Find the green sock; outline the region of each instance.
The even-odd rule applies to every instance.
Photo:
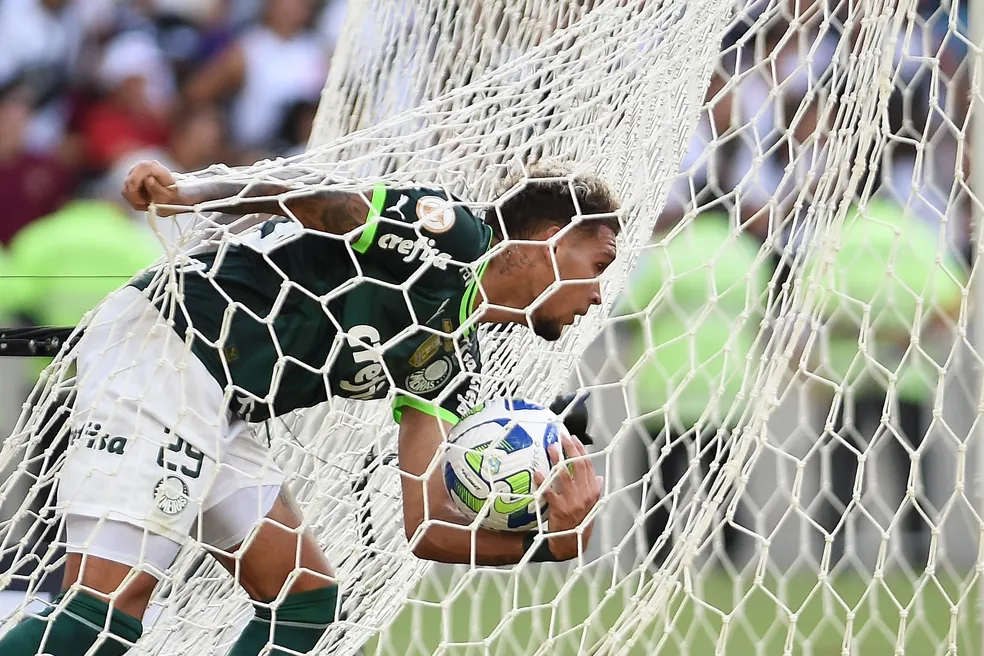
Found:
[[[304,654],[313,649],[324,632],[334,619],[337,600],[337,586],[332,585],[327,587],[288,595],[276,609],[260,606],[255,606],[255,616],[246,627],[230,651],[228,656],[257,656],[271,642],[273,646],[293,650],[289,652],[274,648],[268,652],[269,656],[286,656],[294,652]],[[271,641],[271,623],[273,627],[273,637]]]
[[[128,651],[130,643],[135,643],[142,634],[142,624],[138,619],[114,609],[108,627],[110,635],[101,636],[110,610],[107,603],[84,592],[77,592],[64,607],[55,612],[57,606],[63,595],[59,595],[41,615],[24,618],[0,639],[0,653],[4,656],[33,656],[42,652],[56,656],[81,656],[97,643],[101,643],[94,653],[95,656],[120,656]],[[45,619],[53,615],[53,619]]]

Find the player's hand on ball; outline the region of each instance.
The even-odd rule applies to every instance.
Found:
[[[561,436],[561,445],[552,445],[548,451],[552,464],[565,463],[567,466],[553,474],[550,485],[542,490],[543,499],[549,504],[549,514],[548,527],[551,534],[581,527],[586,517],[600,499],[604,479],[597,475],[582,443],[574,436]],[[567,560],[577,557],[579,551],[577,531],[549,538],[550,552],[559,560]],[[589,542],[593,523],[588,523],[582,530],[584,547]],[[535,472],[534,479],[539,489],[547,479],[541,472]],[[566,464],[563,453],[569,458]]]
[[[157,161],[142,161],[135,165],[130,171],[123,183],[122,196],[134,209],[144,211],[152,204],[165,205],[178,205],[187,204],[183,199],[175,187],[175,180],[171,171]],[[161,208],[158,214],[165,216],[176,214],[178,210]]]

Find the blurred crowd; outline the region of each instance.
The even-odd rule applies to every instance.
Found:
[[[197,170],[215,162],[248,164],[265,157],[293,154],[304,148],[344,11],[345,0],[0,0],[0,208],[0,245],[9,247],[20,230],[77,198],[117,201],[120,181],[135,160],[156,158],[178,171]]]
[[[734,213],[763,239],[768,235],[788,240],[788,226],[775,225],[775,216],[789,216],[791,205],[806,190],[801,202],[808,209],[820,174],[825,170],[827,143],[840,111],[860,111],[840,103],[836,95],[844,90],[843,72],[851,69],[848,59],[859,51],[859,20],[849,20],[851,3],[820,0],[791,3],[789,12],[772,12],[763,26],[759,13],[776,4],[767,0],[748,0],[742,16],[724,39],[722,59],[714,74],[701,118],[681,167],[683,174],[670,194],[665,219],[674,222],[687,211],[716,206]],[[913,22],[883,36],[886,50],[893,50],[891,95],[886,109],[876,109],[876,122],[867,126],[876,138],[887,137],[887,147],[880,153],[863,153],[870,165],[867,175],[875,191],[893,200],[926,223],[947,230],[946,241],[959,250],[967,248],[967,199],[957,198],[961,217],[945,216],[959,168],[965,170],[967,163],[955,161],[969,105],[970,68],[966,58],[967,4],[953,14],[937,0],[920,0]],[[917,152],[924,158],[916,171]]]
[[[175,171],[193,171],[221,161],[234,165],[300,152],[307,141],[334,45],[342,26],[346,0],[0,0],[0,235],[0,247],[9,250],[0,270],[21,269],[14,239],[24,228],[80,199],[118,204],[120,183],[131,165],[141,159],[158,159]],[[741,16],[723,42],[724,56],[713,79],[707,105],[681,167],[684,174],[672,191],[663,218],[672,222],[692,209],[716,207],[741,217],[761,239],[789,229],[775,224],[802,190],[799,172],[821,169],[828,131],[838,108],[813,88],[826,87],[837,57],[848,58],[852,48],[837,48],[839,42],[856,38],[840,20],[826,20],[824,5],[837,7],[845,20],[849,3],[798,2],[797,29],[791,29],[793,15],[779,15],[763,30],[759,14],[776,3],[766,0],[740,0]],[[966,12],[951,17],[936,0],[920,0],[915,30],[898,38],[896,88],[887,117],[893,132],[878,182],[914,214],[939,227],[953,187],[957,144],[954,129],[940,129],[944,114],[958,127],[963,119],[969,74],[959,72],[967,49],[963,41],[947,36],[950,20],[966,24]],[[953,217],[943,226],[956,249],[967,249],[967,217]],[[927,132],[939,134],[933,142],[915,182],[917,146]],[[941,85],[921,66],[924,55],[939,55]],[[930,93],[938,93],[936,115],[931,112]],[[18,291],[0,296],[23,297]]]
[[[674,541],[667,525],[681,495],[694,494],[727,457],[729,434],[755,399],[748,398],[746,374],[764,355],[771,320],[766,305],[783,306],[784,283],[794,277],[810,280],[821,294],[815,319],[791,360],[792,373],[813,392],[800,426],[783,426],[773,438],[780,444],[805,426],[815,445],[806,468],[819,471],[822,492],[810,510],[817,525],[832,534],[831,565],[851,556],[858,526],[873,515],[858,511],[854,492],[879,479],[880,502],[870,507],[888,508],[904,538],[896,555],[913,567],[926,566],[934,513],[932,452],[924,442],[941,386],[973,254],[967,179],[971,162],[966,151],[971,71],[967,45],[967,4],[922,0],[903,28],[880,35],[883,52],[892,53],[891,88],[886,103],[865,107],[863,102],[883,99],[876,93],[845,94],[850,58],[871,48],[859,46],[858,3],[806,0],[774,12],[776,2],[750,0],[726,37],[700,119],[650,246],[642,252],[618,309],[630,330],[622,342],[621,377],[633,383],[640,436],[639,476],[649,477],[647,539],[660,563]],[[714,537],[719,555],[740,563],[746,534],[763,530],[739,503]],[[849,207],[842,227],[818,226],[817,214],[823,204],[831,215],[849,179],[866,200]],[[804,248],[821,234],[835,243],[828,274],[815,276],[819,255]],[[858,458],[877,446],[884,455],[863,471]],[[875,121],[850,119],[872,110]],[[812,546],[823,547],[823,537],[817,534]]]

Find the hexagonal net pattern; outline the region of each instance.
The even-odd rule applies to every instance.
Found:
[[[0,576],[0,589],[18,580],[33,590],[64,563],[65,510],[87,496],[84,482],[101,474],[77,463],[149,447],[168,471],[149,498],[164,513],[200,510],[172,565],[139,558],[137,565],[160,579],[136,653],[225,653],[253,614],[246,593],[208,554],[224,550],[208,533],[209,488],[197,488],[189,472],[260,478],[280,469],[336,572],[343,598],[315,653],[437,654],[975,653],[981,646],[977,595],[981,500],[975,487],[981,367],[970,327],[977,199],[970,176],[973,45],[962,4],[842,0],[559,0],[555,2],[414,0],[395,13],[387,0],[353,4],[326,87],[308,154],[240,169],[217,167],[179,180],[181,190],[229,189],[225,195],[183,207],[184,236],[145,280],[146,295],[119,292],[88,316],[74,340],[45,372],[0,458],[0,469],[15,472],[1,484],[0,552],[17,566]],[[493,309],[478,271],[516,239],[469,257],[422,238],[408,245],[400,274],[379,274],[359,247],[399,251],[394,215],[382,211],[378,229],[315,230],[292,209],[299,195],[355,193],[380,215],[374,190],[428,189],[456,195],[451,210],[494,218],[544,159],[571,164],[552,175],[575,199],[584,174],[598,175],[621,201],[619,255],[603,276],[602,303],[551,343],[521,325],[477,327],[482,367],[471,375],[470,403],[507,394],[549,403],[559,392],[587,394],[593,463],[606,480],[590,541],[572,564],[520,564],[503,568],[434,566],[414,557],[404,532],[394,426],[388,403],[396,393],[420,396],[440,372],[405,378],[388,366],[387,354],[428,326],[413,296],[426,276],[450,270],[479,285],[481,309]],[[254,345],[233,340],[237,315],[265,328],[267,386],[259,392],[231,376]],[[406,322],[387,331],[344,317],[345,298],[371,287]],[[331,341],[313,362],[278,320],[306,310],[317,314]],[[210,346],[221,392],[213,404],[187,371],[202,363],[194,339]],[[239,287],[215,273],[244,249],[266,274]],[[467,321],[434,347],[463,363]],[[91,407],[100,402],[102,424],[129,420],[132,432],[118,435],[93,426]],[[245,213],[257,198],[267,199],[287,222]],[[154,386],[120,386],[120,370],[141,369]],[[314,242],[326,252],[298,263],[284,254]],[[176,430],[154,443],[140,431],[148,420]],[[243,446],[243,462],[223,460],[223,438]],[[190,276],[206,281],[206,301],[196,300]],[[365,365],[343,381],[337,372],[351,361]],[[209,305],[207,326],[186,308]],[[544,294],[522,313],[531,326]],[[230,429],[229,409],[251,422]],[[568,293],[559,271],[550,291]],[[266,294],[262,310],[243,294]],[[10,619],[30,613],[26,601]]]

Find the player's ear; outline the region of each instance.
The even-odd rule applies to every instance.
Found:
[[[557,235],[561,229],[558,225],[548,224],[548,226],[538,231],[533,238],[534,239],[546,242]],[[553,248],[549,248],[545,244],[541,251],[542,256],[548,261],[552,260],[551,252],[556,250],[556,248],[559,244],[560,240],[555,240]]]
[[[553,258],[562,240],[557,240],[553,242],[553,246],[548,246],[547,242],[556,236],[561,229],[558,225],[550,225],[549,226],[537,232],[532,238],[536,240],[545,242],[543,247],[537,249],[540,261],[552,271],[553,269]]]
[[[545,241],[550,239],[556,235],[561,230],[560,226],[549,224],[547,227],[539,231],[538,232],[534,239],[541,240]]]

